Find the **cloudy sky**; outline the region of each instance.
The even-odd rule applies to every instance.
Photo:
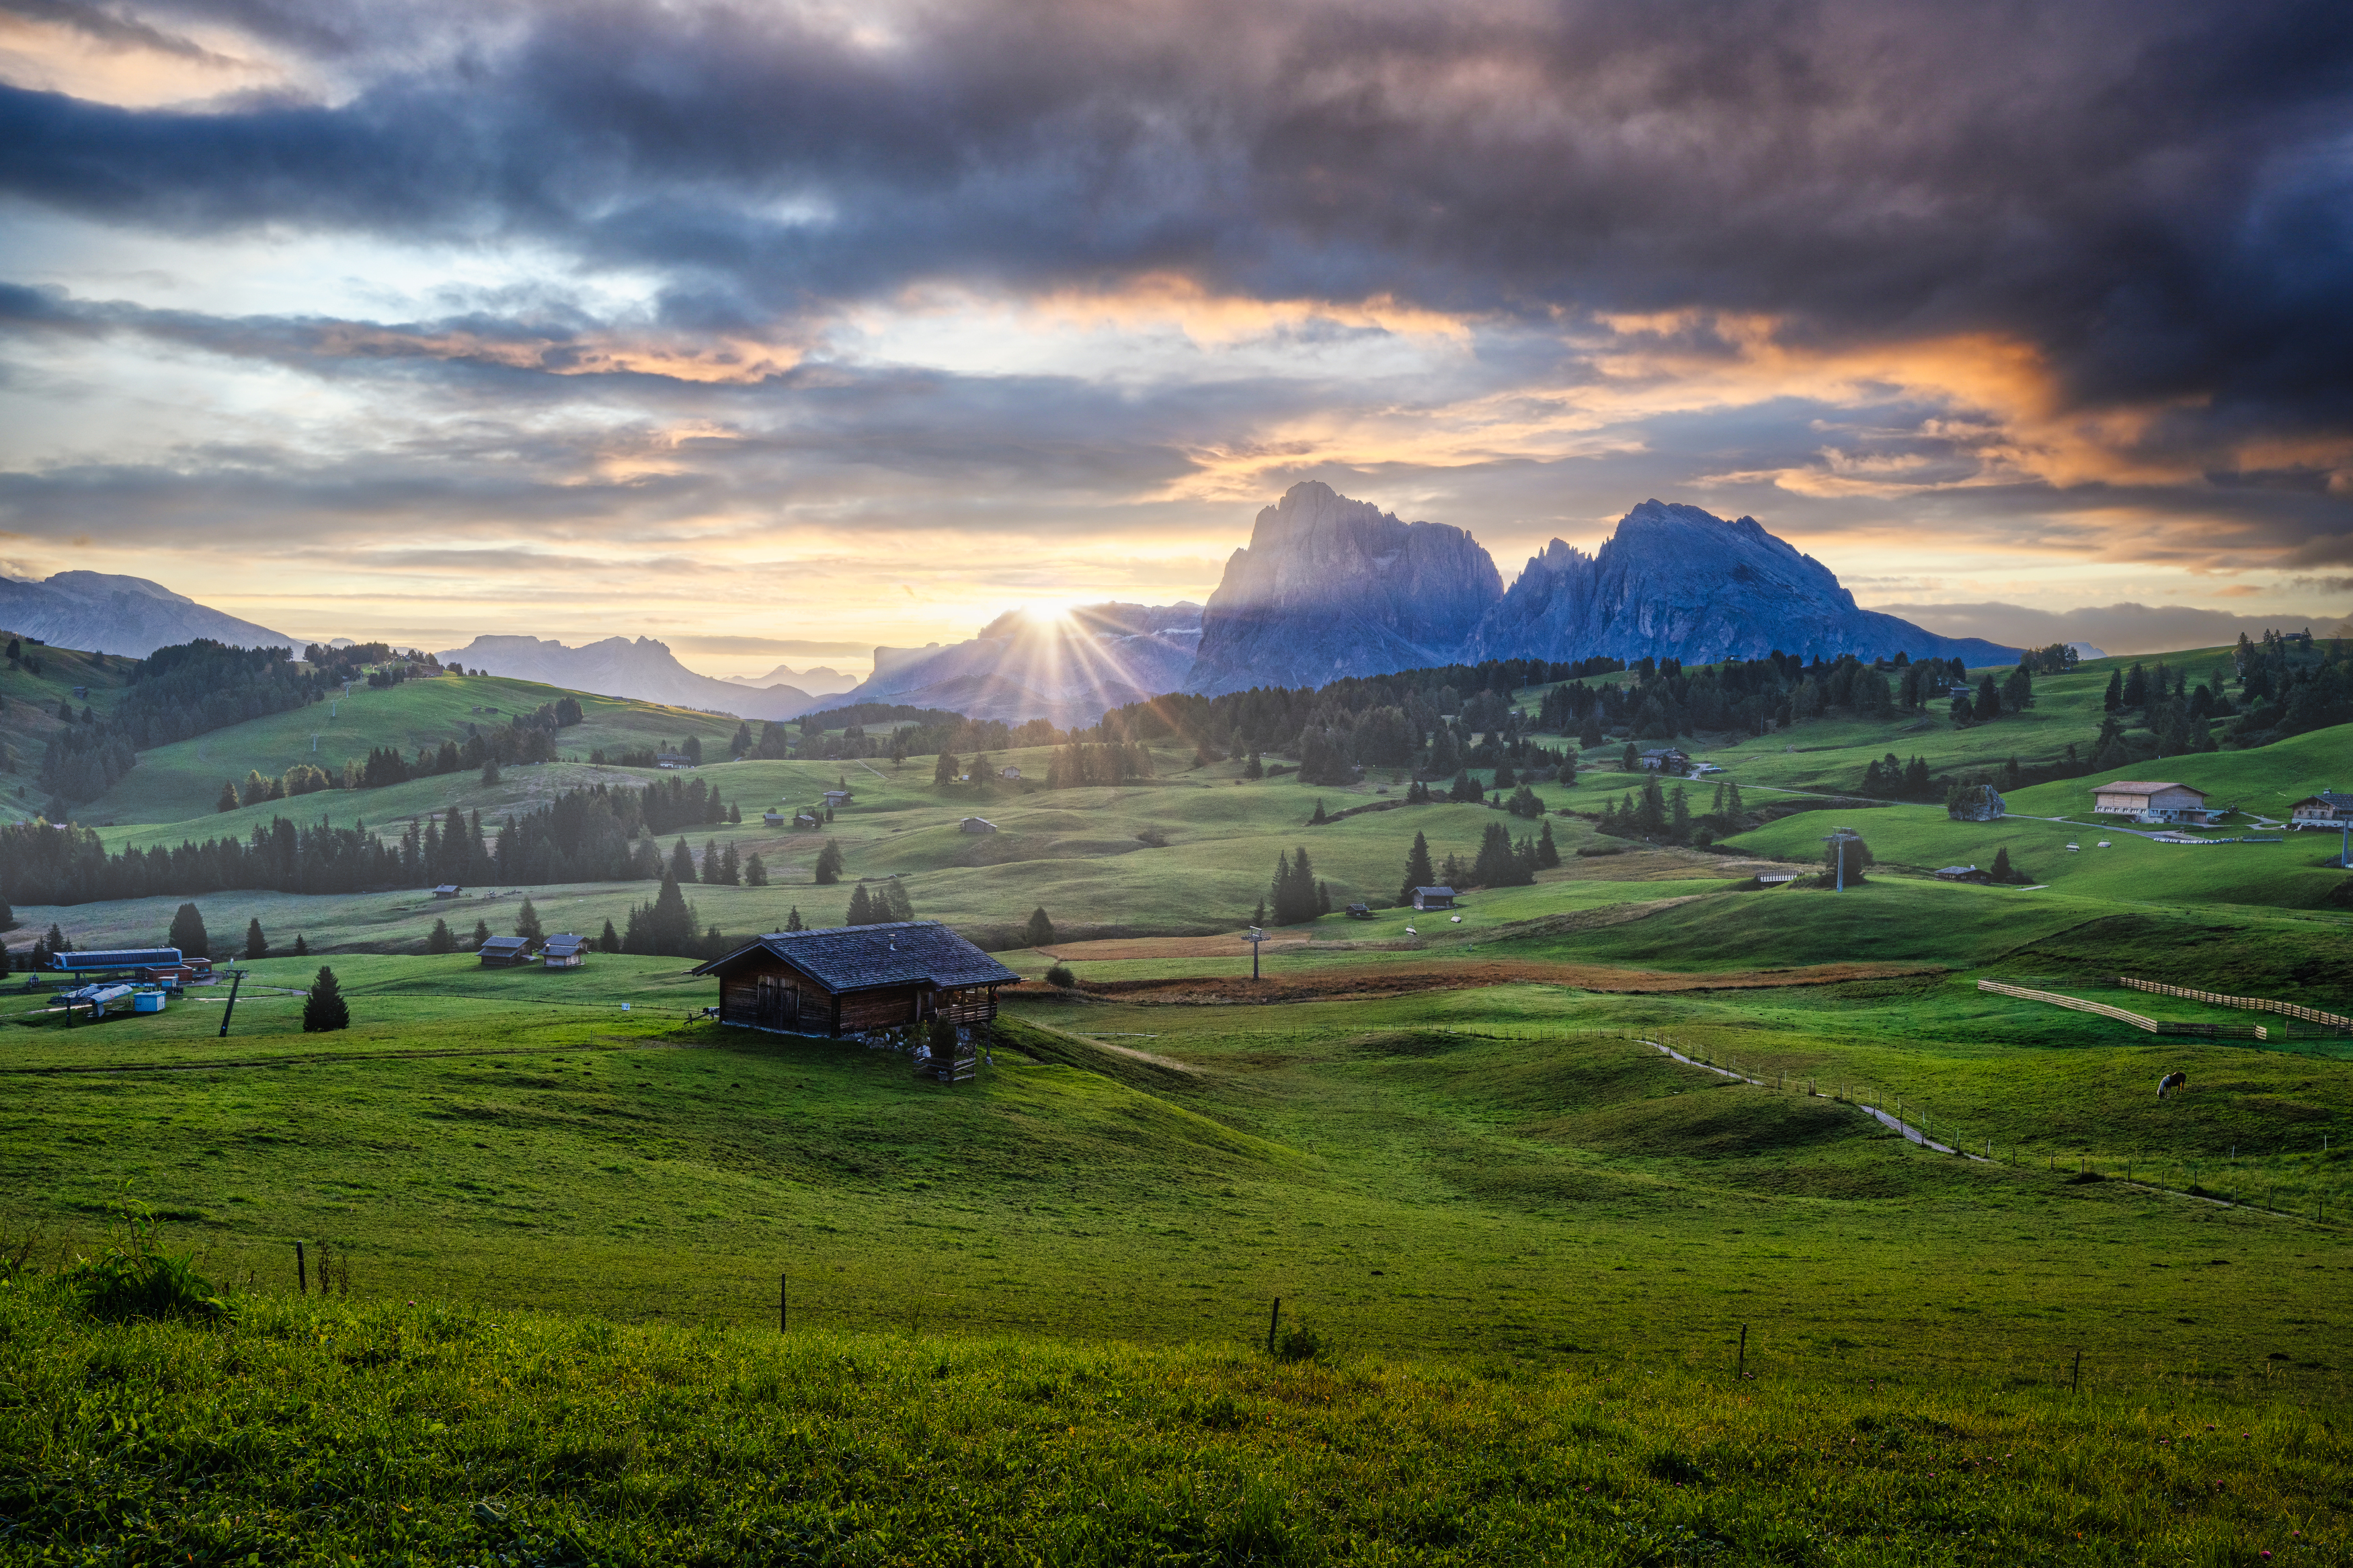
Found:
[[[697,0],[0,0],[0,572],[131,571],[284,631],[453,645],[478,632],[659,636],[712,672],[968,633],[1006,606],[1206,596],[1257,510],[1302,478],[1478,535],[1508,577],[1552,536],[1590,547],[1648,496],[1753,516],[1835,568],[1863,603],[2007,642],[2077,636],[2122,651],[2216,641],[2268,621],[2335,622],[2353,593],[2353,6],[2279,0],[1911,5],[1875,0],[999,3],[699,4]]]

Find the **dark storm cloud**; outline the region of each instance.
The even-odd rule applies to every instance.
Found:
[[[182,22],[215,15],[283,39],[364,84],[340,106],[257,103],[229,113],[130,111],[25,91],[0,92],[0,188],[81,212],[195,231],[269,223],[423,236],[533,235],[594,262],[662,268],[678,324],[718,325],[938,277],[1027,288],[1178,269],[1218,288],[1270,296],[1392,294],[1450,310],[1717,309],[1786,314],[1799,340],[1978,331],[2014,334],[2049,352],[2068,397],[2094,403],[2211,398],[2159,433],[2171,445],[2353,426],[2353,314],[2338,306],[2353,270],[2347,159],[2353,10],[2334,0],[1909,5],[1859,0],[1730,0],[1686,6],[1162,7],[1036,4],[919,14],[898,41],[868,47],[777,12],[616,4],[409,13],[410,39],[382,38],[378,7],[174,6]]]

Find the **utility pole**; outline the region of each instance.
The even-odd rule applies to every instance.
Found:
[[[230,1021],[245,970],[232,970],[232,990],[225,1009],[217,1037],[227,1037]]]
[[[1255,983],[1261,979],[1260,947],[1268,938],[1261,928],[1251,927],[1244,940],[1251,944],[1253,964],[1252,978]]]
[[[1845,885],[1844,870],[1848,844],[1860,841],[1860,836],[1849,827],[1840,827],[1821,841],[1834,847],[1836,890],[1843,892]]]

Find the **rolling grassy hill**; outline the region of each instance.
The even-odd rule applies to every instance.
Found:
[[[303,762],[332,770],[379,747],[396,747],[409,758],[421,747],[465,738],[468,723],[491,729],[568,694],[555,688],[505,678],[468,676],[414,680],[379,690],[355,685],[349,697],[248,721],[140,753],[138,764],[108,795],[76,810],[76,820],[90,823],[183,823],[209,815],[224,779],[242,783],[250,770],[273,777]],[[581,702],[585,721],[557,734],[563,753],[586,757],[592,749],[676,743],[693,734],[722,754],[739,721],[692,710],[571,692]],[[327,809],[341,820],[366,813],[363,794],[280,803],[282,815],[311,806]],[[470,778],[435,780],[444,791]]]

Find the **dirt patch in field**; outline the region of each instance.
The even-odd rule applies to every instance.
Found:
[[[1697,973],[1659,972],[1568,963],[1497,960],[1395,963],[1366,968],[1268,976],[1259,981],[1215,976],[1100,982],[1083,985],[1082,995],[1136,1004],[1210,1005],[1377,997],[1431,991],[1534,983],[1618,994],[1659,994],[1814,986],[1943,972],[1947,966],[1892,963],[1836,963],[1779,969]],[[1048,988],[1032,982],[1008,992],[1044,992]]]
[[[1040,954],[1064,962],[1138,960],[1234,956],[1247,956],[1250,946],[1237,933],[1203,936],[1112,939],[1062,942],[1037,950]],[[1303,936],[1273,938],[1263,945],[1267,954],[1308,946],[1311,939]]]

